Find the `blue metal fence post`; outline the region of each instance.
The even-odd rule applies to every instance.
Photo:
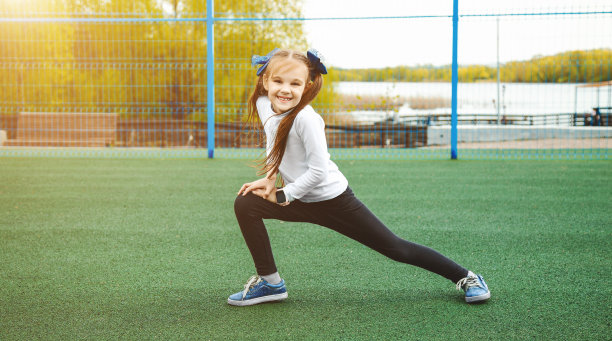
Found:
[[[207,21],[206,19],[207,27],[207,136],[208,158],[214,158],[215,138],[215,102],[214,69],[214,0],[207,0]]]
[[[458,14],[458,0],[453,0],[453,40],[452,63],[452,91],[451,114],[451,159],[457,159],[457,126],[458,122],[457,111],[457,94],[458,72],[457,54],[458,30],[458,23],[459,19]]]

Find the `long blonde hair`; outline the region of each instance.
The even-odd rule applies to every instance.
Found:
[[[263,124],[259,122],[259,118],[256,103],[259,97],[268,95],[267,91],[264,87],[264,79],[269,76],[279,62],[291,58],[302,62],[307,66],[309,73],[305,88],[300,101],[280,122],[276,134],[273,145],[269,154],[264,159],[259,162],[260,174],[265,174],[271,171],[271,175],[277,173],[283,158],[285,151],[290,130],[298,113],[316,98],[323,84],[323,79],[321,74],[305,55],[301,52],[289,50],[279,50],[273,56],[267,66],[265,71],[259,76],[256,86],[248,101],[248,116],[247,121],[251,123],[254,129],[260,132],[263,130]]]

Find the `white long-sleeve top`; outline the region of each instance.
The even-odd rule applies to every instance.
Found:
[[[328,152],[325,134],[325,125],[321,116],[315,112],[309,104],[297,114],[290,131],[284,155],[279,168],[279,172],[285,183],[284,191],[289,202],[298,199],[304,202],[316,202],[331,199],[341,194],[347,189],[348,181],[331,159]],[[268,155],[273,146],[278,126],[285,114],[278,115],[273,111],[270,100],[266,96],[262,96],[257,101],[257,110],[266,134],[266,151]]]

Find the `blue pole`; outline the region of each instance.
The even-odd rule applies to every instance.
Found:
[[[457,126],[458,122],[457,111],[457,94],[458,72],[457,54],[458,30],[458,23],[459,19],[458,12],[458,0],[453,0],[453,41],[452,64],[452,91],[451,114],[451,159],[457,159]]]
[[[207,65],[207,132],[208,158],[214,158],[215,138],[215,106],[214,63],[214,4],[214,0],[207,0]]]

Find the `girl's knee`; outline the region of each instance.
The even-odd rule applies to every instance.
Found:
[[[412,243],[406,241],[399,238],[394,238],[381,253],[382,253],[389,258],[395,261],[410,264],[414,263],[416,254],[414,249]]]
[[[236,214],[236,215],[243,214],[248,214],[250,210],[254,207],[254,199],[258,199],[256,198],[258,197],[251,193],[248,193],[246,196],[240,195],[237,196],[234,203],[234,210]]]
[[[236,214],[238,214],[245,211],[248,208],[247,201],[244,196],[240,195],[238,195],[235,200],[234,203],[234,210]]]

